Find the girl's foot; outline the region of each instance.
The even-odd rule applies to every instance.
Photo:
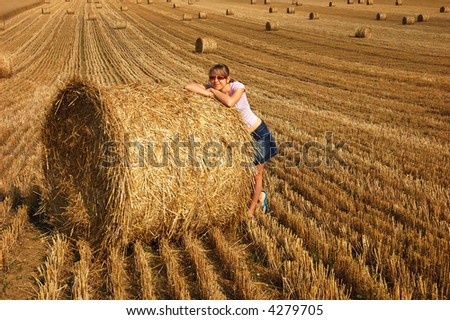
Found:
[[[268,192],[266,190],[262,190],[260,198],[260,202],[262,203],[262,209],[263,213],[267,214],[269,212],[268,201]]]

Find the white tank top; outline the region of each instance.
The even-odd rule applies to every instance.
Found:
[[[244,121],[249,128],[251,127],[257,122],[258,118],[252,111],[248,102],[245,91],[244,92],[240,99],[235,105],[234,107],[239,110],[242,116]],[[245,85],[237,81],[235,81],[230,83],[230,96],[233,95],[233,94],[236,90],[241,88],[245,90]]]

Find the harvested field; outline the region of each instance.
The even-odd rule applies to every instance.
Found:
[[[188,6],[186,0],[174,11],[173,3],[101,0],[102,9],[85,0],[58,1],[14,7],[11,0],[0,0],[0,49],[7,60],[0,62],[0,93],[0,299],[418,299],[450,299],[450,51],[450,15],[439,11],[446,1],[408,0],[397,6],[394,0],[377,0],[371,5],[347,5],[347,0],[333,1],[337,5],[330,10],[328,1],[304,0],[292,15],[286,13],[291,1],[270,1],[279,13],[271,13],[263,1],[218,0],[200,1]],[[269,214],[258,213],[253,220],[244,215],[251,179],[230,177],[227,167],[218,175],[188,167],[182,170],[172,163],[155,169],[152,174],[138,166],[135,171],[114,175],[97,166],[100,144],[113,135],[120,141],[148,141],[153,133],[182,134],[203,137],[220,136],[223,144],[228,138],[214,130],[231,128],[227,121],[199,111],[204,105],[224,112],[231,111],[203,97],[189,95],[181,88],[191,81],[206,83],[209,66],[220,61],[229,65],[233,77],[245,84],[251,108],[266,122],[278,143],[280,153],[266,165],[264,188],[269,191]],[[91,85],[101,98],[78,104],[69,99],[60,110],[56,98],[73,78]],[[427,18],[425,23],[402,26],[403,17],[416,17],[420,14]],[[72,106],[78,108],[61,122],[52,117]],[[266,32],[266,23],[274,19],[282,26],[277,32]],[[372,36],[360,40],[354,31],[363,25]],[[150,206],[161,214],[156,221],[146,214]],[[124,212],[133,212],[133,223],[122,220]],[[211,147],[205,154],[216,160],[219,152]],[[91,235],[95,231],[102,235],[113,232],[100,241]],[[389,18],[381,22],[374,18],[381,12]],[[170,110],[157,107],[175,100]],[[227,214],[234,222],[227,226],[223,214]],[[48,135],[49,123],[55,123],[53,134]],[[314,11],[320,18],[313,21],[308,18]],[[201,41],[201,54],[196,52],[196,41]],[[48,197],[65,191],[67,197]],[[125,28],[117,28],[117,21],[126,22]],[[185,22],[181,16],[200,17]],[[40,14],[47,7],[52,14]],[[76,113],[86,106],[88,113]]]

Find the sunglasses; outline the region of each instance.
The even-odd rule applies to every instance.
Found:
[[[214,81],[216,79],[220,81],[226,79],[226,77],[220,76],[214,76],[210,75],[209,78],[209,80]]]

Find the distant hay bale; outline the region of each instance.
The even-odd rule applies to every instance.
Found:
[[[211,38],[197,38],[196,42],[195,43],[195,52],[200,53],[208,53],[213,52],[216,50],[217,46],[217,44],[215,40]]]
[[[198,17],[200,19],[207,19],[207,13],[203,12],[199,12]]]
[[[365,2],[365,0],[358,0],[358,4],[364,4]]]
[[[104,249],[110,247],[125,246],[136,241],[148,242],[164,237],[175,240],[187,233],[198,235],[217,227],[224,230],[233,230],[245,216],[251,193],[251,181],[254,171],[253,166],[247,167],[241,163],[252,163],[251,150],[243,151],[236,144],[243,144],[251,139],[237,109],[223,107],[218,101],[175,88],[158,87],[151,85],[126,85],[104,88],[80,82],[72,82],[58,92],[48,110],[42,131],[45,186],[43,202],[51,223],[75,239],[86,239],[93,248]]]
[[[368,5],[373,5],[373,0],[367,0],[366,3]]]
[[[188,0],[188,5],[193,5],[194,3],[194,1],[192,0]]]
[[[265,5],[270,4],[270,0],[264,0],[264,3]]]
[[[48,8],[42,8],[41,10],[41,14],[50,14],[50,9]]]
[[[440,13],[446,13],[450,12],[450,8],[448,7],[443,6],[441,7],[440,8]]]
[[[98,20],[97,19],[97,17],[96,13],[92,12],[88,12],[87,16],[87,20],[94,21]]]
[[[298,6],[302,6],[302,2],[296,1],[295,0],[295,5]]]
[[[287,10],[287,14],[294,14],[295,12],[295,7],[288,7]]]
[[[182,20],[185,21],[191,21],[192,19],[192,15],[190,14],[183,14]]]
[[[92,3],[94,1],[92,0],[87,0],[87,3]]]
[[[387,15],[384,13],[377,13],[376,18],[376,20],[385,20],[387,19]]]
[[[370,38],[372,34],[372,32],[371,28],[365,27],[359,27],[355,32],[355,37],[360,38]]]
[[[421,14],[419,14],[417,18],[417,22],[425,22],[429,21],[429,15]]]
[[[173,6],[173,8],[180,8],[180,4],[176,3],[174,3]]]
[[[319,14],[316,12],[311,12],[309,15],[309,19],[312,20],[319,19]]]
[[[278,11],[278,9],[274,7],[270,7],[269,9],[269,13],[277,13]]]
[[[234,11],[231,9],[226,9],[226,15],[234,15]]]
[[[396,5],[398,6],[403,5],[403,1],[401,0],[396,0]]]
[[[142,4],[142,0],[136,0],[136,4]]]
[[[102,4],[99,3],[94,6],[98,9],[101,9],[102,8]]]
[[[336,6],[331,0],[329,3],[329,7],[335,7]]]
[[[128,7],[124,5],[121,5],[120,8],[121,11],[127,11],[128,9]]]
[[[116,19],[113,25],[113,28],[116,29],[126,29],[127,27],[127,20],[121,19]]]
[[[275,31],[279,30],[279,22],[277,21],[269,21],[267,22],[266,22],[265,26],[265,30],[268,31]]]
[[[74,14],[75,13],[74,9],[67,9],[66,13],[69,14]]]
[[[347,0],[347,4],[354,4],[354,0]]]
[[[256,0],[250,0],[250,4],[256,4]]]
[[[403,17],[402,22],[403,25],[411,25],[415,23],[415,17],[407,16],[409,17],[404,16],[406,17]]]
[[[50,0],[44,0],[45,5],[46,4],[50,4]]]
[[[153,4],[153,0],[147,0],[147,4]]]
[[[171,3],[173,1],[169,0],[165,0],[168,2],[166,3]]]
[[[11,77],[13,73],[12,70],[11,56],[9,54],[5,53],[0,53],[0,78],[7,78]]]

